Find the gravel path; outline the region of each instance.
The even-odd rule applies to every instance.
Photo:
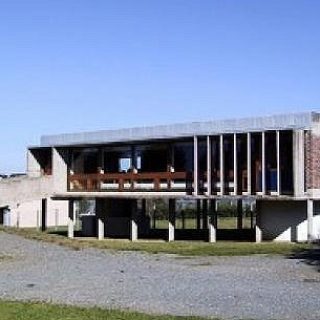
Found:
[[[0,255],[13,255],[14,259],[0,261],[0,298],[9,299],[30,299],[80,305],[96,305],[109,308],[125,308],[152,313],[166,313],[180,315],[216,316],[225,319],[249,318],[254,319],[320,319],[320,273],[298,260],[292,260],[279,257],[252,256],[248,257],[206,257],[184,258],[166,255],[152,255],[130,252],[113,252],[88,249],[77,251],[41,242],[36,242],[0,232]]]

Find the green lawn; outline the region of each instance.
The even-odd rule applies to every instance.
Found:
[[[67,306],[38,303],[9,302],[0,300],[0,319],[3,320],[74,320],[152,320],[150,319],[159,320],[199,320],[205,318],[195,317],[188,317],[162,316],[149,315],[135,312],[114,310],[105,310],[97,308],[83,308]]]
[[[237,217],[218,217],[218,228],[223,229],[236,229],[237,227]],[[185,229],[196,229],[196,219],[189,218],[185,218],[184,225]],[[169,228],[168,227],[168,220],[165,220],[157,219],[155,223],[156,228],[163,229]],[[250,228],[251,226],[251,218],[249,217],[243,217],[243,228]],[[176,218],[176,228],[178,229],[182,229],[183,227],[183,223],[181,218]]]
[[[265,254],[274,255],[278,254],[285,255],[291,255],[297,252],[311,248],[311,245],[304,243],[283,243],[267,242],[261,243],[239,242],[232,242],[220,241],[215,244],[197,241],[177,241],[168,243],[163,241],[143,241],[131,242],[127,240],[114,240],[108,239],[99,241],[95,239],[70,239],[62,235],[52,234],[46,232],[42,233],[33,229],[25,229],[5,228],[4,231],[22,236],[26,238],[52,243],[78,250],[90,247],[101,249],[120,251],[141,251],[155,254],[159,253],[174,254],[185,256],[239,256],[257,254]]]

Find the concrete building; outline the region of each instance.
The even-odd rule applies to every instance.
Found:
[[[83,218],[83,234],[93,233],[100,239],[107,237],[129,237],[132,241],[142,237],[164,236],[170,241],[185,238],[201,238],[212,242],[224,237],[217,226],[217,204],[224,201],[232,201],[237,204],[238,218],[238,232],[256,240],[301,241],[313,240],[320,237],[320,114],[313,112],[264,117],[193,123],[48,136],[42,136],[40,146],[28,148],[27,178],[19,180],[19,193],[14,193],[13,181],[6,183],[0,182],[0,207],[8,206],[5,199],[16,196],[12,210],[26,216],[26,226],[40,221],[31,212],[38,212],[48,225],[57,210],[68,216],[68,235],[73,238],[74,232],[75,203],[82,199],[94,199],[96,204],[94,221]],[[185,228],[176,229],[177,204],[183,201],[194,201],[197,213],[196,218],[197,226],[191,233]],[[150,221],[150,204],[153,199],[163,199],[167,205],[167,227],[157,231]],[[254,203],[256,207],[256,221],[248,232],[242,228],[242,211],[244,203]]]

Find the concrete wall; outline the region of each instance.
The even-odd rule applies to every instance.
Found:
[[[17,205],[8,207],[10,210],[6,212],[6,215],[4,223],[5,226],[13,227],[28,228],[40,228],[42,224],[42,199],[36,200],[22,202]],[[47,202],[46,227],[50,227],[59,226],[63,226],[67,225],[68,219],[68,201],[54,201],[49,198],[48,197]]]
[[[262,231],[263,240],[286,241],[307,241],[307,201],[272,201],[257,201],[257,224]],[[315,237],[320,238],[320,204],[315,202],[315,209],[313,223],[313,233]]]
[[[42,176],[44,177],[37,178],[23,177],[8,179],[1,180],[0,185],[0,207],[9,206],[14,206],[24,202],[48,197],[52,195],[52,184],[53,180],[51,176]]]

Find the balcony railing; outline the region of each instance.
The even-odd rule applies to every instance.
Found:
[[[126,173],[117,173],[95,174],[77,174],[69,175],[68,180],[68,191],[86,191],[121,192],[126,191],[130,192],[143,191],[154,191],[159,192],[163,191],[192,192],[193,175],[192,172],[161,172],[139,173],[130,172]]]

